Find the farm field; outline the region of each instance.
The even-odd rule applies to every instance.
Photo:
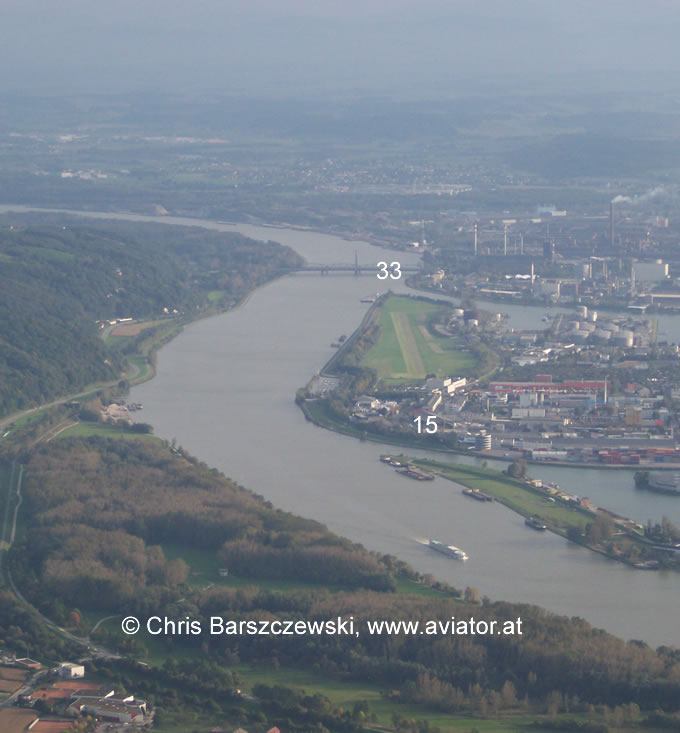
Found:
[[[4,693],[11,694],[21,687],[28,674],[25,670],[9,667],[0,667],[0,693]]]
[[[453,376],[470,374],[478,364],[473,353],[460,350],[447,338],[430,333],[427,327],[427,319],[443,307],[436,303],[402,296],[390,296],[381,304],[378,321],[381,331],[379,340],[365,355],[361,362],[362,366],[375,369],[380,379],[392,384],[423,380],[429,374],[440,376]]]
[[[8,708],[0,711],[0,730],[4,733],[25,733],[29,726],[38,716],[31,710],[12,708]]]

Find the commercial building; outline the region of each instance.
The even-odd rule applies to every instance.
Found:
[[[661,282],[669,278],[669,265],[660,260],[653,262],[637,262],[633,264],[633,272],[636,283],[652,283]]]
[[[57,669],[57,673],[60,678],[71,679],[83,678],[85,675],[85,669],[83,665],[65,662],[60,664]]]
[[[525,392],[590,392],[604,389],[606,385],[605,381],[582,380],[580,381],[567,381],[556,383],[549,381],[544,381],[522,382],[517,381],[499,382],[491,382],[489,386],[491,391],[496,392],[518,393]]]
[[[444,378],[432,378],[425,380],[424,389],[431,392],[438,391],[443,393],[452,394],[466,385],[467,381],[465,377],[448,377]]]
[[[147,711],[146,701],[136,700],[133,695],[118,699],[111,694],[103,697],[90,696],[86,695],[74,699],[69,706],[68,711],[76,713],[92,715],[105,721],[126,724],[142,721]]]

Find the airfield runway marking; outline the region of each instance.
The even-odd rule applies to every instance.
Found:
[[[391,317],[396,336],[399,343],[406,368],[409,377],[414,378],[421,378],[425,376],[425,369],[420,352],[416,343],[407,314],[399,312],[392,312]]]
[[[434,353],[439,354],[444,354],[445,352],[439,344],[435,342],[433,336],[427,329],[425,325],[419,325],[418,327],[426,342],[428,346]]]

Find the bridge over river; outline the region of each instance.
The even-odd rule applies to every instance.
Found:
[[[303,266],[292,269],[291,272],[314,272],[323,275],[328,275],[332,273],[346,273],[358,276],[363,274],[376,275],[383,273],[386,275],[382,279],[387,279],[389,272],[391,276],[398,273],[416,273],[422,270],[421,266],[415,265],[402,264],[397,261],[374,263],[364,265],[360,264],[356,256],[354,263],[342,264],[344,263],[334,264],[307,263]],[[399,277],[392,277],[392,279],[399,279]]]

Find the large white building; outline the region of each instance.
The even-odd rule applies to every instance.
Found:
[[[143,721],[147,710],[146,701],[137,700],[132,695],[122,698],[117,698],[111,693],[105,697],[87,696],[78,697],[69,706],[68,711],[83,714],[89,714],[108,722],[129,723]]]
[[[455,378],[447,377],[445,378],[431,378],[427,380],[424,385],[425,390],[430,392],[439,391],[443,393],[452,394],[457,390],[463,387],[468,383],[465,377],[457,377]]]
[[[85,675],[85,669],[83,665],[75,664],[66,662],[58,665],[57,673],[60,678],[71,679],[83,678]]]
[[[636,283],[648,283],[661,282],[669,278],[669,265],[659,260],[655,262],[634,262],[633,269]]]

